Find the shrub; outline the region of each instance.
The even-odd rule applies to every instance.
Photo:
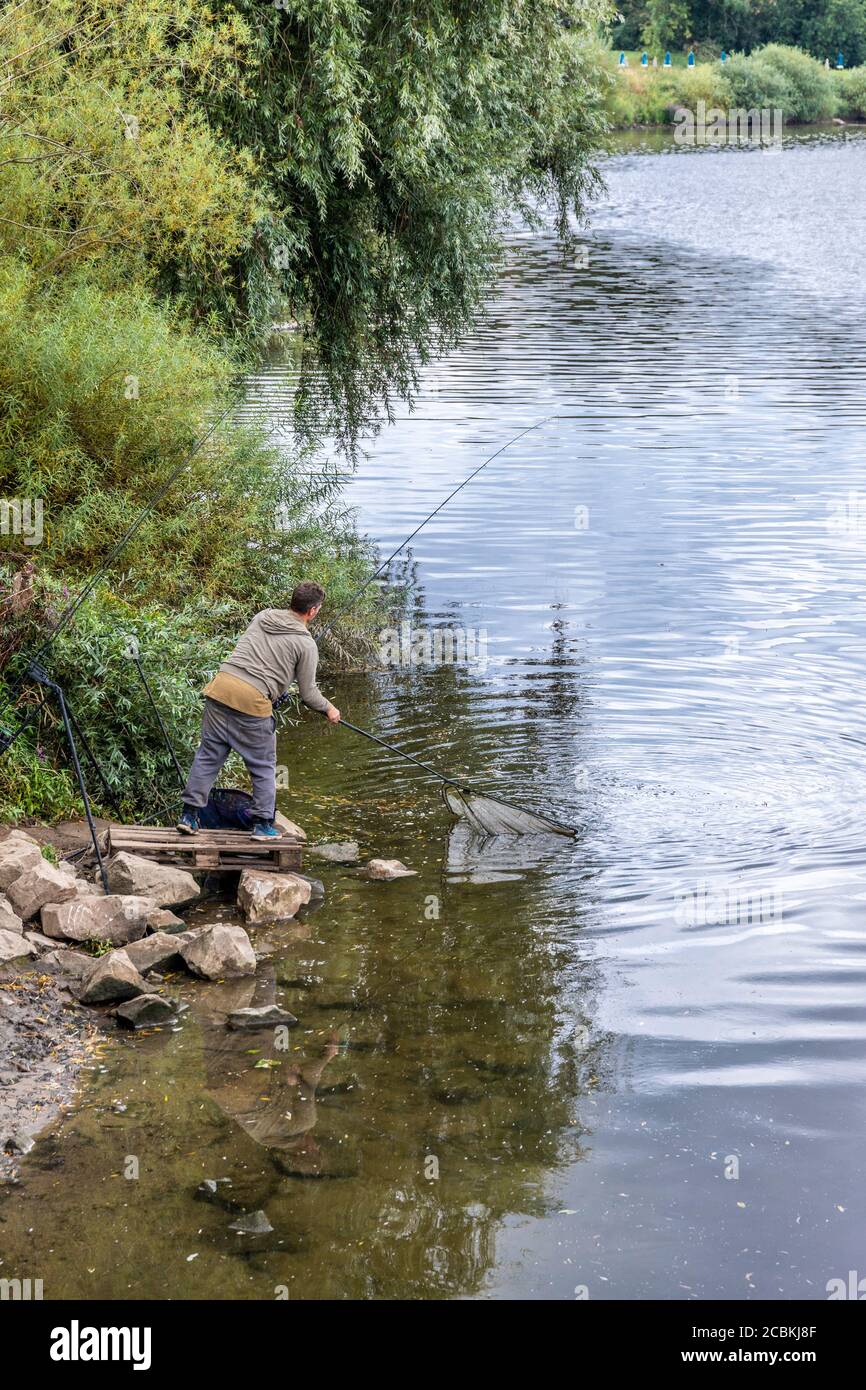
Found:
[[[697,65],[691,69],[674,69],[670,75],[673,79],[675,98],[673,105],[695,110],[698,101],[703,100],[708,108],[714,107],[725,109],[731,104],[732,90],[721,64]]]
[[[856,68],[846,70],[838,74],[839,90],[839,108],[842,114],[859,119],[866,119],[866,65]]]
[[[792,104],[790,109],[784,108],[789,119],[800,122],[812,122],[830,118],[835,114],[837,107],[836,86],[832,72],[824,67],[822,63],[798,49],[777,44],[770,44],[756,51],[755,60],[768,64],[785,78],[792,91]]]
[[[735,55],[725,66],[732,97],[731,106],[746,109],[782,109],[786,119],[791,119],[796,103],[794,90],[784,74],[771,64],[758,57]]]

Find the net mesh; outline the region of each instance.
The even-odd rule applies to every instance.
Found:
[[[517,808],[497,799],[468,790],[445,785],[443,789],[443,797],[451,813],[469,823],[473,829],[484,835],[556,835],[574,838],[576,831],[542,816]]]

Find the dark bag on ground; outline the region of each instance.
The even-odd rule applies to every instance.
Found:
[[[215,788],[211,793],[205,807],[200,810],[199,817],[200,824],[204,829],[251,830],[254,823],[251,808],[253,799],[251,793],[235,788]]]

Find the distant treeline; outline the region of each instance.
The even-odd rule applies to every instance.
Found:
[[[846,66],[866,63],[866,0],[625,0],[617,6],[623,21],[612,28],[612,44],[624,50],[646,45],[659,49],[675,49],[694,45],[701,57],[717,56],[720,49],[749,53],[755,47],[771,43],[797,46],[817,58],[834,60],[841,50]]]

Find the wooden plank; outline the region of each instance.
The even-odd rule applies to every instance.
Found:
[[[221,830],[204,830],[192,836],[185,835],[173,828],[161,827],[116,825],[111,827],[109,833],[109,851],[114,853],[125,849],[160,862],[215,872],[237,872],[247,866],[269,871],[301,869],[303,840],[285,833],[277,840],[257,842],[245,831]]]

